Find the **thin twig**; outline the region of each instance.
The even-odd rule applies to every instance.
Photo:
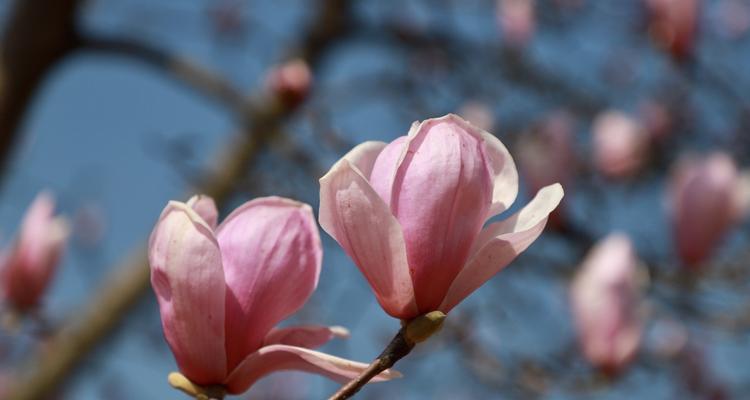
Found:
[[[427,339],[441,329],[443,322],[445,318],[445,314],[439,311],[434,311],[418,317],[408,322],[403,323],[402,327],[383,351],[361,374],[340,388],[329,400],[342,400],[350,398],[360,390],[375,377],[382,372],[392,367],[398,361],[410,353],[413,348],[419,343]]]

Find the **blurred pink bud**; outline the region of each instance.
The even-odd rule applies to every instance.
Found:
[[[650,16],[649,27],[649,32],[653,40],[672,55],[676,60],[681,61],[687,58],[692,54],[696,39],[698,27],[698,14],[700,10],[699,0],[645,0]]]
[[[463,105],[459,111],[460,116],[478,128],[484,130],[488,130],[493,127],[495,120],[492,110],[484,103],[476,101],[468,101]]]
[[[312,74],[307,63],[299,58],[274,67],[270,71],[266,79],[266,84],[270,91],[276,95],[280,100],[289,106],[295,106],[302,102],[307,96],[310,90],[312,83]]]
[[[12,247],[5,250],[2,256],[2,282],[4,299],[12,307],[20,311],[25,311],[38,306],[40,300],[50,283],[62,254],[69,232],[68,222],[63,218],[54,216],[55,203],[53,197],[49,193],[41,192],[35,199],[27,211],[20,226],[20,231]]]
[[[594,162],[597,170],[604,175],[610,178],[625,178],[633,175],[640,170],[646,160],[647,156],[649,138],[644,129],[635,119],[619,111],[607,111],[597,116],[593,123],[592,130],[593,137],[592,141]]]
[[[518,148],[518,158],[522,173],[531,194],[535,193],[548,185],[558,182],[569,191],[576,172],[577,161],[575,152],[573,131],[575,123],[571,115],[563,111],[553,113],[545,119],[537,129],[522,136]],[[561,206],[550,214],[550,224],[558,226],[562,223],[560,214]]]
[[[535,0],[497,0],[496,6],[497,22],[500,28],[505,42],[512,46],[521,47],[527,44],[532,38],[534,34],[536,22],[535,9]]]
[[[383,309],[394,317],[408,320],[425,313],[437,310],[447,313],[460,302],[509,263],[541,234],[549,214],[558,204],[563,196],[562,186],[556,184],[543,188],[527,206],[505,220],[483,227],[487,219],[508,209],[514,200],[518,190],[518,178],[514,162],[504,145],[494,136],[473,126],[455,114],[413,124],[407,136],[400,137],[389,144],[381,142],[366,142],[357,146],[336,163],[320,181],[320,224],[344,248],[366,277]]]
[[[622,234],[611,234],[594,246],[585,259],[571,287],[571,303],[579,335],[579,341],[585,356],[591,364],[607,374],[615,374],[622,370],[635,356],[641,340],[642,324],[638,310],[637,258],[630,240]]]
[[[718,12],[716,17],[717,28],[726,36],[730,38],[738,38],[747,32],[750,27],[750,6],[746,0],[721,0],[718,5]]]
[[[275,371],[293,369],[317,373],[341,381],[351,379],[368,366],[311,350],[336,337],[346,336],[347,331],[339,327],[308,326],[274,329],[275,325],[301,308],[317,286],[322,257],[321,244],[312,211],[308,205],[279,197],[258,198],[242,205],[233,212],[217,227],[212,226],[217,214],[213,200],[205,196],[196,196],[187,203],[170,201],[162,213],[150,238],[149,259],[151,266],[151,282],[159,302],[164,333],[182,373],[194,383],[204,385],[223,385],[230,394],[242,393],[260,378]],[[387,370],[377,380],[389,379],[397,375]]]
[[[732,158],[724,153],[717,152],[703,158],[685,158],[678,163],[670,186],[670,202],[674,232],[678,255],[685,265],[695,267],[710,257],[727,232],[742,214],[742,194],[738,170]]]

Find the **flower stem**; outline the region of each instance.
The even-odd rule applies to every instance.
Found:
[[[223,387],[218,385],[212,386],[201,386],[193,383],[183,375],[177,372],[173,372],[168,375],[168,380],[171,386],[189,395],[197,400],[223,400],[225,396],[226,392]]]
[[[440,329],[445,318],[445,314],[439,311],[434,311],[418,317],[410,321],[403,323],[401,328],[379,356],[358,376],[340,388],[329,400],[342,400],[351,398],[354,395],[372,379],[382,372],[391,367],[398,361],[410,353],[413,348],[419,343],[425,340]]]

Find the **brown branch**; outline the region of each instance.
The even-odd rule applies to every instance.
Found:
[[[247,97],[231,83],[221,76],[188,59],[171,54],[150,44],[140,42],[127,38],[108,38],[87,36],[81,39],[81,50],[130,58],[142,62],[163,72],[189,88],[219,103],[230,111],[241,115],[247,107]]]
[[[24,400],[41,399],[53,392],[75,368],[78,363],[104,338],[113,331],[126,313],[146,291],[149,285],[149,269],[146,257],[146,249],[142,248],[115,270],[76,318],[69,322],[37,353],[28,360],[24,374],[16,378],[6,393],[5,400]],[[234,186],[246,173],[247,169],[261,148],[279,131],[283,120],[295,110],[274,98],[263,98],[244,112],[243,131],[239,141],[232,146],[229,153],[220,157],[221,162],[211,180],[198,190],[213,197],[219,206],[225,203],[234,190]],[[322,0],[321,11],[301,46],[301,53],[307,56],[311,67],[344,31],[343,26],[348,11],[345,0]]]
[[[75,17],[80,4],[80,0],[19,0],[12,4],[0,45],[0,172],[8,165],[8,159],[36,90],[53,67],[77,46],[77,38],[75,28]]]
[[[434,311],[423,315],[403,324],[403,326],[379,356],[358,376],[340,388],[329,400],[340,400],[349,399],[380,373],[392,367],[398,361],[410,353],[413,348],[419,343],[427,339],[442,328],[446,315],[439,311]]]

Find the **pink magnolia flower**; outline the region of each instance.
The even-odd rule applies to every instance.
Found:
[[[408,134],[389,143],[367,141],[357,146],[336,163],[320,181],[320,224],[353,259],[368,281],[383,309],[394,318],[409,319],[437,309],[446,313],[509,263],[541,234],[550,212],[557,206],[564,194],[559,183],[542,189],[528,205],[503,221],[483,227],[487,219],[508,209],[518,192],[518,178],[514,162],[503,144],[492,135],[477,128],[454,114],[413,124]]]
[[[692,54],[698,30],[698,19],[700,8],[700,0],[644,0],[650,14],[649,31],[653,39],[662,47],[668,51],[678,61],[684,60]]]
[[[730,155],[717,152],[701,159],[687,158],[678,163],[669,189],[673,227],[678,255],[687,266],[695,267],[708,258],[720,243],[726,233],[741,216],[743,205],[739,174],[736,166]]]
[[[195,196],[187,203],[170,201],[162,213],[150,238],[149,259],[151,266],[151,281],[159,303],[164,333],[182,373],[194,383],[204,385],[223,385],[231,395],[246,391],[256,380],[274,371],[292,369],[317,373],[338,380],[349,380],[365,368],[366,364],[352,362],[312,350],[333,338],[347,336],[346,330],[339,327],[305,326],[285,328],[273,328],[276,324],[301,308],[316,287],[321,266],[322,252],[319,236],[309,205],[278,197],[257,198],[242,205],[233,212],[217,227],[217,212],[213,200],[204,196]],[[377,378],[381,380],[396,376],[395,372],[386,372]]]
[[[638,288],[636,276],[637,258],[630,240],[622,234],[612,234],[594,246],[585,259],[571,287],[571,303],[579,334],[579,341],[585,355],[592,364],[606,373],[613,374],[618,372],[632,360],[640,344],[642,329],[642,323],[638,313]]]
[[[20,311],[28,310],[38,306],[41,298],[52,280],[63,251],[69,233],[68,222],[63,218],[54,216],[55,201],[49,193],[42,192],[35,198],[22,221],[19,234],[14,244],[3,252],[1,264],[2,272],[2,285],[4,300],[13,308]]]
[[[599,115],[594,121],[592,126],[594,162],[598,171],[610,178],[624,178],[637,173],[646,161],[649,142],[649,136],[643,127],[633,118],[619,111],[608,111]]]

